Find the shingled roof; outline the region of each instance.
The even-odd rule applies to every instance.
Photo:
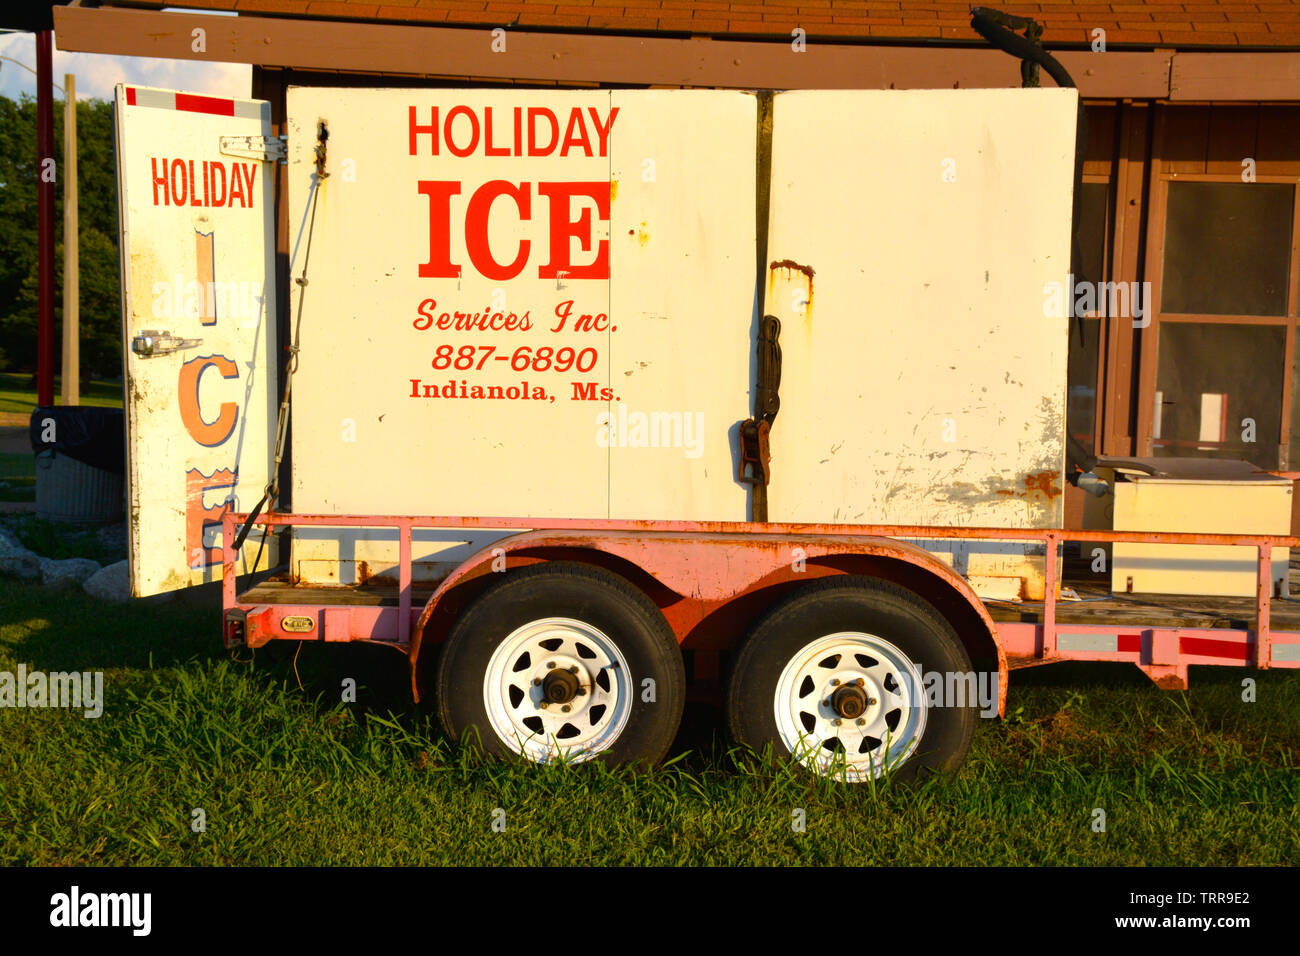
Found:
[[[838,41],[909,42],[958,44],[981,41],[970,27],[969,2],[902,2],[886,0],[553,0],[389,0],[379,3],[356,0],[168,0],[165,6],[231,10],[244,14],[361,21],[498,27],[515,26],[526,29],[748,38],[787,38],[797,26],[811,38],[834,38]],[[1107,47],[1201,49],[1300,49],[1300,0],[1277,0],[1270,2],[1150,0],[1146,3],[1098,0],[1052,3],[990,3],[996,10],[1037,19],[1045,28],[1044,44],[1053,48],[1084,47],[1094,42],[1094,30],[1104,30]],[[132,3],[136,7],[164,5]]]

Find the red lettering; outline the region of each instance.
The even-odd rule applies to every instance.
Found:
[[[417,311],[420,317],[414,320],[413,324],[416,329],[421,331],[429,329],[432,325],[434,321],[432,310],[436,308],[436,301],[433,299],[423,299],[417,308]]]
[[[178,402],[183,423],[193,440],[206,447],[215,447],[225,442],[234,430],[238,414],[237,405],[231,402],[222,403],[217,418],[211,423],[204,421],[199,402],[199,385],[204,372],[210,367],[215,367],[224,379],[238,379],[238,368],[235,362],[223,356],[208,356],[190,360],[181,366],[178,383]]]
[[[619,111],[619,107],[614,107],[610,110],[607,123],[601,126],[598,109],[590,106],[589,111],[599,139],[599,155],[603,157],[608,155],[608,139],[615,119]]]
[[[483,184],[471,197],[466,211],[466,244],[471,261],[479,273],[486,278],[500,280],[512,279],[521,273],[528,259],[530,244],[529,240],[519,240],[517,257],[510,264],[504,265],[496,261],[491,252],[488,231],[490,210],[494,201],[501,196],[508,196],[514,200],[521,222],[530,219],[530,193],[528,183],[521,183],[517,186],[501,179]]]
[[[609,279],[609,252],[607,239],[600,240],[595,260],[586,265],[574,265],[570,260],[570,239],[577,238],[583,251],[591,251],[593,235],[591,211],[589,206],[583,209],[576,221],[572,219],[571,201],[576,195],[590,199],[595,203],[601,220],[607,222],[610,216],[609,186],[607,182],[559,182],[538,184],[538,191],[550,200],[549,228],[550,232],[550,261],[539,268],[539,278],[556,278],[562,273],[564,278],[585,279]]]
[[[458,106],[451,109],[447,115],[444,132],[444,136],[449,150],[454,155],[462,158],[470,155],[477,146],[480,134],[480,130],[478,118],[468,106]],[[467,146],[458,148],[453,138],[454,122],[459,114],[468,117],[470,124],[470,140]]]
[[[185,205],[188,191],[188,182],[186,178],[186,168],[183,160],[177,159],[171,162],[171,192],[173,204],[179,206]],[[179,168],[179,176],[177,171]]]
[[[492,107],[486,107],[484,113],[485,113],[484,124],[484,151],[486,156],[507,156],[511,153],[508,147],[493,148],[492,133],[493,129],[492,116]]]
[[[429,260],[418,267],[419,277],[451,278],[460,275],[460,268],[450,261],[450,198],[460,193],[460,183],[447,181],[418,181],[418,192],[429,197]]]
[[[210,197],[212,206],[221,207],[226,204],[226,193],[227,179],[225,166],[221,163],[213,163],[211,170],[211,186]],[[218,173],[220,174],[220,187],[219,194],[217,189]]]
[[[243,189],[243,179],[240,172],[238,164],[232,164],[231,173],[231,185],[228,200],[228,205],[233,208],[236,204],[236,199],[238,199],[241,206],[246,205]]]
[[[253,187],[256,174],[258,168],[256,164],[238,164],[235,169],[237,175],[242,169],[246,185],[244,205],[246,209],[253,205]]]
[[[421,125],[417,123],[417,107],[412,104],[409,108],[409,119],[408,123],[409,135],[409,154],[413,156],[417,154],[417,143],[419,134],[429,134],[431,142],[431,150],[430,155],[437,156],[439,147],[438,138],[438,106],[431,107],[431,121],[429,125]]]
[[[161,186],[162,205],[169,205],[169,185],[167,171],[167,160],[162,159],[162,174],[158,173],[158,162],[157,158],[151,158],[151,172],[153,188],[153,202],[155,206],[159,205],[159,186]]]
[[[203,502],[204,492],[212,488],[233,487],[237,481],[234,472],[228,469],[221,469],[206,477],[197,468],[186,471],[186,540],[191,569],[198,570],[204,567],[221,565],[223,556],[221,548],[205,546],[204,539],[205,531],[213,526],[220,527],[222,517],[231,505],[229,496],[218,505],[206,508]],[[202,558],[196,562],[195,557]]]
[[[566,128],[564,141],[561,150],[561,156],[567,156],[571,145],[581,146],[586,156],[592,156],[591,148],[580,108],[574,108],[571,112],[570,118]]]
[[[527,156],[545,156],[554,151],[559,139],[559,124],[551,109],[530,107],[527,111],[528,115],[528,139]],[[536,120],[539,116],[544,118],[550,126],[550,140],[544,149],[537,144],[537,131]]]

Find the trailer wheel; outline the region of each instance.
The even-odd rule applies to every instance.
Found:
[[[546,563],[515,570],[476,599],[454,624],[440,659],[436,681],[437,708],[444,731],[454,740],[473,735],[487,752],[501,756],[517,753],[535,762],[603,760],[613,763],[656,763],[666,754],[680,724],[685,694],[684,662],[671,630],[656,606],[641,592],[613,574],[578,563]]]
[[[888,774],[889,779],[907,781],[925,772],[955,771],[967,756],[979,707],[977,699],[963,700],[959,706],[933,706],[928,699],[925,674],[972,674],[969,658],[951,625],[929,604],[891,583],[849,576],[828,578],[808,585],[775,606],[754,627],[738,655],[731,676],[727,707],[730,732],[740,742],[758,750],[769,744],[820,775],[858,784]]]

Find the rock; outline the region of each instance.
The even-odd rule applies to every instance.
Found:
[[[0,575],[12,576],[28,580],[38,579],[41,574],[40,560],[37,555],[22,546],[16,537],[4,529],[0,529]]]
[[[95,561],[84,558],[74,558],[63,560],[58,560],[41,557],[39,561],[42,581],[47,587],[58,588],[81,584],[100,570],[100,565]]]
[[[92,596],[102,600],[114,602],[126,602],[130,595],[128,561],[123,560],[100,569],[82,583],[83,589]]]
[[[96,532],[96,538],[99,545],[108,552],[126,554],[128,550],[127,527],[124,521],[99,528]]]

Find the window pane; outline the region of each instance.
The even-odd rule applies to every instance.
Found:
[[[1265,315],[1285,316],[1294,187],[1288,184],[1170,182],[1169,187],[1161,311],[1169,313]]]
[[[1300,352],[1300,333],[1294,337],[1294,353],[1292,359],[1292,407],[1290,423],[1289,450],[1289,459],[1286,465],[1287,469],[1295,469],[1297,464],[1300,460],[1300,386]]]
[[[1069,328],[1068,373],[1067,431],[1089,456],[1094,454],[1095,419],[1097,408],[1096,390],[1100,344],[1100,320],[1083,318],[1072,321]],[[1076,283],[1082,281],[1095,285],[1104,280],[1106,228],[1109,187],[1107,183],[1083,183],[1080,194],[1079,251],[1079,275],[1075,276]]]
[[[1100,323],[1099,319],[1085,318],[1071,323],[1068,359],[1068,400],[1066,418],[1068,434],[1090,455],[1094,454],[1094,433],[1095,429],[1097,372],[1100,340]]]
[[[1095,284],[1103,281],[1107,214],[1108,208],[1109,185],[1105,183],[1082,183],[1080,195],[1080,219],[1078,231],[1080,242],[1080,275],[1075,277]]]
[[[1155,455],[1242,458],[1264,468],[1277,468],[1284,367],[1285,329],[1281,327],[1174,323],[1161,323],[1153,445]]]

